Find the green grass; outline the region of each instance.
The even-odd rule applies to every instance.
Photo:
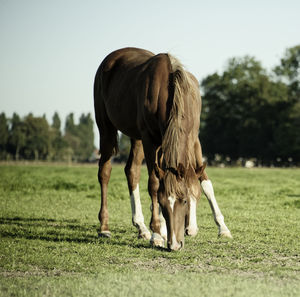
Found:
[[[208,173],[212,180],[219,205],[225,217],[225,221],[235,239],[229,240],[217,239],[217,228],[214,223],[208,203],[203,195],[198,205],[198,220],[199,234],[194,238],[186,238],[184,251],[172,252],[151,248],[149,242],[137,239],[137,231],[131,224],[131,214],[129,197],[123,167],[114,166],[109,189],[109,202],[111,239],[97,238],[98,222],[97,218],[100,202],[100,193],[97,178],[97,166],[2,166],[0,168],[0,296],[195,296],[300,296],[300,169],[244,169],[230,168],[226,169],[208,168]],[[140,186],[145,218],[148,224],[150,217],[150,199],[146,191],[147,179],[146,169],[144,167]]]

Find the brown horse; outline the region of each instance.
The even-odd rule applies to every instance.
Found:
[[[101,188],[101,206],[99,214],[100,228],[99,235],[109,237],[110,233],[108,225],[107,190],[111,172],[111,156],[118,151],[117,134],[118,130],[131,138],[131,150],[125,169],[131,201],[133,225],[137,227],[141,238],[150,239],[153,246],[164,246],[165,239],[170,250],[179,250],[184,244],[184,234],[195,236],[198,230],[196,220],[196,205],[201,193],[200,183],[210,203],[214,215],[215,221],[219,228],[219,236],[232,237],[224,222],[224,219],[218,207],[210,180],[204,170],[205,166],[202,160],[202,151],[198,136],[200,121],[201,100],[198,83],[193,75],[185,71],[177,59],[168,54],[160,54],[156,55],[146,50],[134,48],[124,48],[111,53],[102,62],[96,74],[94,86],[94,96],[95,114],[100,136],[100,154],[98,177]],[[152,215],[150,225],[152,236],[145,225],[140,201],[139,190],[140,167],[145,156],[149,176],[148,185],[148,190],[152,200]]]

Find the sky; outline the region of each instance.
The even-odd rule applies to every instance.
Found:
[[[0,113],[5,112],[7,117],[11,117],[14,111],[23,117],[31,112],[37,117],[45,114],[50,124],[55,111],[59,112],[63,127],[66,115],[73,112],[77,121],[81,114],[90,112],[94,118],[93,103],[93,84],[95,72],[105,56],[114,50],[129,46],[144,48],[156,53],[169,52],[179,58],[183,65],[200,80],[213,73],[223,71],[229,58],[250,55],[261,61],[262,65],[269,70],[279,63],[287,48],[300,44],[300,0],[209,0],[205,1],[199,0],[154,0],[150,1],[132,0],[0,0]],[[96,143],[99,140],[95,127]]]

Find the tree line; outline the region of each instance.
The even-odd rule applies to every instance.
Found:
[[[236,161],[242,158],[247,159],[253,158],[258,164],[267,165],[300,164],[300,45],[288,49],[276,67],[269,72],[253,57],[233,58],[229,60],[222,74],[214,73],[203,79],[201,83],[202,99],[202,108],[200,136],[204,154],[211,160],[218,159],[222,161]]]
[[[61,120],[59,115],[56,111],[52,118],[52,122],[50,125],[45,116],[37,117],[30,113],[26,116],[22,118],[15,112],[11,118],[7,118],[4,112],[0,114],[0,159],[5,160],[36,160],[59,161],[88,161],[93,153],[94,147],[93,121],[90,114],[81,114],[78,125],[74,121],[74,115],[72,112],[66,117],[64,129],[62,133]]]

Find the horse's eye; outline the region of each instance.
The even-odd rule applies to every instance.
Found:
[[[184,205],[187,204],[187,200],[183,200],[183,203]]]

